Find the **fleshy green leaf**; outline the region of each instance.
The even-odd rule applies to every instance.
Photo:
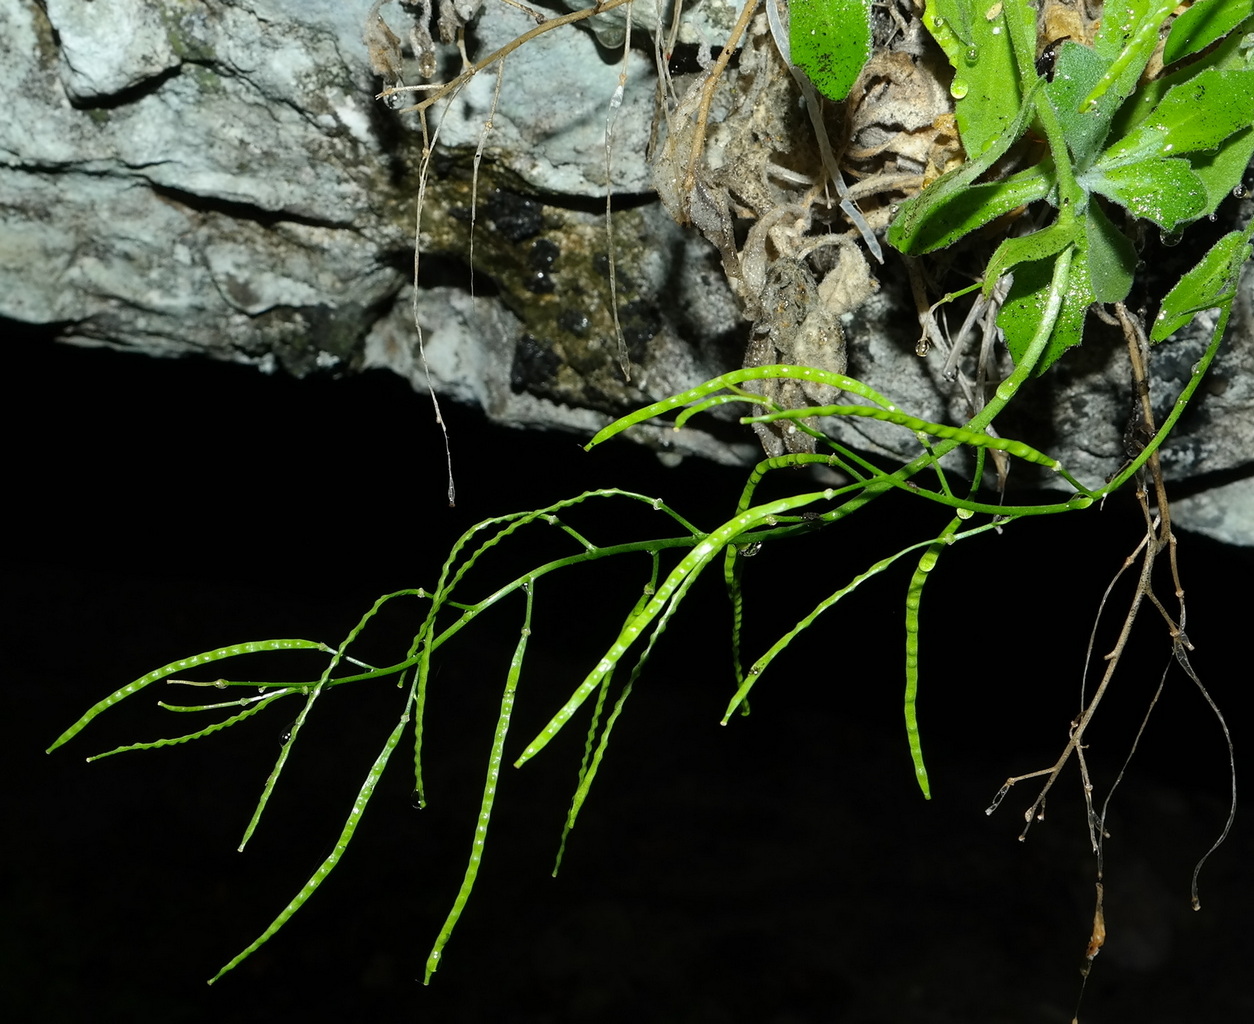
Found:
[[[1145,124],[1136,130],[1151,130],[1158,127],[1165,133],[1164,148],[1179,153],[1213,148],[1233,134],[1254,124],[1254,70],[1226,70],[1208,69],[1199,73],[1190,81],[1179,85],[1168,92]]]
[[[923,20],[925,27],[943,49],[955,72],[949,91],[956,101],[955,114],[962,143],[969,157],[974,158],[999,142],[1014,121],[1022,105],[1022,91],[1011,39],[1001,4],[991,0],[928,0]]]
[[[1127,296],[1133,281],[1137,259],[1135,248],[1129,239],[1108,219],[1098,203],[1091,201],[1085,219],[1089,279],[1091,292],[1096,301],[1104,303],[1122,302]]]
[[[1167,159],[1148,159],[1140,162],[1106,169],[1100,164],[1080,181],[1087,189],[1098,192],[1125,207],[1136,216],[1150,220],[1170,231],[1179,224],[1197,218],[1205,208],[1208,200],[1206,188],[1185,159],[1171,158]]]
[[[1078,111],[1092,111],[1103,96],[1109,93],[1119,102],[1131,95],[1158,43],[1160,29],[1177,5],[1177,0],[1108,0],[1104,7],[1101,25],[1094,38],[1094,50],[1111,63],[1097,84],[1077,107]]]
[[[938,192],[933,198],[935,205],[929,214],[913,222],[908,251],[912,254],[926,253],[952,244],[960,238],[994,220],[1030,203],[1044,198],[1053,187],[1052,166],[1046,162],[1012,176],[1004,181],[963,187],[959,185],[942,195]],[[902,232],[896,236],[890,231],[889,240],[895,245],[905,242],[906,221],[902,221]]]
[[[1253,18],[1222,41],[1202,58],[1182,65],[1171,73],[1139,85],[1135,102],[1125,104],[1115,117],[1113,131],[1118,136],[1126,136],[1152,112],[1171,89],[1188,82],[1201,71],[1209,69],[1224,71],[1247,71],[1254,68],[1254,46],[1250,45],[1246,34],[1254,28]]]
[[[1213,214],[1223,200],[1242,182],[1254,156],[1254,126],[1232,136],[1216,151],[1191,155],[1189,161],[1194,173],[1204,185],[1208,199],[1199,216]]]
[[[1254,123],[1254,70],[1226,71],[1207,69],[1171,89],[1148,117],[1124,138],[1110,147],[1099,160],[1099,164],[1108,167],[1144,160],[1157,155],[1179,155],[1217,147],[1228,137]]]
[[[1119,104],[1118,97],[1108,93],[1099,100],[1095,111],[1081,111],[1081,103],[1097,85],[1112,63],[1088,47],[1068,42],[1063,45],[1055,65],[1053,80],[1045,86],[1046,93],[1059,118],[1065,138],[1079,168],[1088,167],[1097,155],[1109,131],[1111,117]]]
[[[1241,267],[1251,254],[1250,233],[1248,228],[1245,232],[1232,232],[1220,239],[1194,268],[1188,271],[1164,298],[1150,333],[1151,342],[1162,341],[1186,325],[1199,311],[1224,305],[1232,301]]]
[[[1043,197],[1053,185],[1044,164],[999,183],[973,185],[1017,140],[1025,129],[1032,106],[1026,103],[1020,110],[1010,128],[982,153],[934,182],[924,192],[903,204],[888,231],[887,240],[900,251],[916,255],[949,245],[965,234],[996,216],[984,218],[984,205],[992,202],[998,211],[1005,212],[1024,202]]]
[[[803,70],[823,95],[835,101],[844,100],[870,56],[871,38],[871,0],[791,0],[789,7],[789,42],[792,62]]]
[[[1004,331],[1007,346],[1016,365],[1022,360],[1041,320],[1050,295],[1056,257],[1022,264],[1016,269],[1014,282],[996,322]],[[1081,343],[1087,310],[1094,300],[1088,284],[1089,276],[1084,232],[1077,235],[1067,290],[1055,327],[1045,350],[1035,366],[1034,375],[1039,375],[1060,358],[1067,349]]]
[[[1076,233],[1076,220],[1072,218],[1064,222],[1060,220],[1042,230],[1026,235],[1009,238],[1002,242],[988,263],[985,274],[984,291],[988,295],[1001,275],[1023,263],[1035,263],[1051,259],[1074,241]]]
[[[1182,58],[1198,52],[1229,33],[1243,21],[1254,15],[1254,0],[1196,0],[1192,6],[1180,14],[1174,21],[1164,47],[1163,62],[1168,65],[1174,63]]]

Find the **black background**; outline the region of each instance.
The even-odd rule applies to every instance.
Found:
[[[204,980],[269,924],[329,850],[361,780],[401,709],[389,685],[334,691],[317,707],[248,850],[234,851],[294,709],[282,705],[215,738],[84,764],[83,757],[129,741],[186,732],[153,702],[201,695],[147,692],[107,713],[51,757],[42,750],[92,702],[161,663],[237,641],[294,635],[336,643],[380,593],[433,583],[449,543],[475,521],[608,485],[655,494],[707,529],[726,518],[744,474],[688,461],[674,471],[625,440],[585,454],[578,439],[489,428],[473,410],[447,408],[460,497],[446,508],[443,450],[428,401],[388,374],[300,381],[199,361],[165,362],[61,346],[10,326],[4,402],[8,453],[4,753],[5,795],[3,989],[12,1020],[246,1022],[286,1019],[353,1021],[1069,1021],[1092,914],[1093,868],[1073,766],[1024,844],[1015,841],[1033,783],[1019,785],[992,818],[982,812],[1004,777],[1052,763],[1075,711],[1086,637],[1102,590],[1142,530],[1130,495],[1078,514],[1022,522],[943,557],[925,596],[920,710],[935,799],[924,803],[914,784],[900,713],[904,563],[842,602],[761,679],[750,716],[717,726],[731,689],[725,602],[713,578],[695,589],[628,705],[557,880],[548,876],[583,744],[574,728],[521,771],[505,770],[479,883],[431,987],[419,984],[426,955],[462,878],[506,663],[522,618],[515,599],[443,651],[427,714],[427,809],[414,810],[407,741],[394,758],[346,856],[308,905],[264,948],[210,989]],[[1224,823],[1229,785],[1221,732],[1188,682],[1175,672],[1112,810],[1106,874],[1109,939],[1089,981],[1081,1021],[1200,1022],[1252,1019],[1250,829],[1244,818],[1201,875],[1203,911],[1189,910],[1189,871]],[[584,676],[644,583],[643,560],[543,581],[508,751],[511,759]],[[940,528],[943,510],[890,496],[838,528],[760,554],[749,576],[754,654],[806,606],[879,558]],[[1185,534],[1180,547],[1196,666],[1228,714],[1242,765],[1250,554]],[[1164,629],[1148,615],[1089,740],[1099,790],[1118,767],[1171,650]],[[570,517],[597,544],[657,534],[661,514],[618,504]],[[483,575],[499,582],[560,548],[561,535],[535,527]],[[380,623],[371,650],[401,651],[423,606],[414,601]],[[301,678],[299,661],[252,661],[256,678]]]

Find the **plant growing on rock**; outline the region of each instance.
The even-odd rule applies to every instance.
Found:
[[[1072,757],[1079,763],[1098,868],[1091,962],[1105,939],[1101,854],[1107,805],[1095,804],[1083,752],[1089,726],[1114,677],[1138,613],[1147,604],[1162,614],[1179,665],[1210,702],[1191,661],[1176,546],[1158,455],[1222,343],[1254,224],[1224,235],[1161,297],[1150,321],[1128,305],[1148,224],[1172,236],[1215,213],[1226,196],[1241,191],[1254,149],[1254,15],[1247,0],[1201,0],[1182,11],[1161,0],[1113,0],[1100,10],[1051,2],[1040,12],[1023,0],[936,0],[921,12],[908,0],[880,9],[850,0],[748,0],[717,57],[703,53],[685,82],[669,68],[674,41],[657,20],[660,140],[654,154],[656,188],[668,211],[709,239],[752,327],[744,366],[616,420],[587,446],[671,413],[678,429],[692,416],[740,407],[767,449],[723,523],[695,526],[662,498],[603,489],[479,523],[454,545],[434,586],[382,596],[338,645],[290,638],[222,647],[158,668],[101,700],[52,745],[59,748],[108,707],[148,686],[244,654],[303,648],[328,655],[319,678],[298,683],[219,680],[211,685],[261,687],[261,694],[199,707],[231,714],[196,732],[110,751],[144,749],[209,736],[289,697],[301,706],[243,839],[248,842],[314,705],[332,688],[387,679],[399,688],[397,716],[330,853],[271,926],[214,977],[220,977],[273,936],[337,865],[393,753],[412,729],[419,800],[424,712],[433,663],[446,643],[506,599],[521,604],[519,632],[490,748],[482,802],[464,880],[426,963],[429,981],[475,882],[489,829],[501,765],[529,761],[588,704],[587,743],[565,829],[573,827],[606,752],[608,740],[657,642],[705,570],[720,565],[731,607],[728,722],[781,651],[864,582],[904,559],[916,565],[905,598],[903,710],[914,772],[925,797],[930,791],[916,711],[921,597],[940,556],[955,545],[1039,516],[1077,514],[1131,484],[1146,523],[1124,568],[1136,567],[1135,595],[1098,683],[1084,699],[1060,757],[1045,770],[1008,779],[989,812],[1018,780],[1044,777],[1028,826]],[[1082,482],[1045,451],[995,430],[1025,384],[1083,341],[1090,313],[1114,326],[1126,344],[1137,409],[1127,432],[1127,460],[1103,483]],[[951,522],[859,567],[750,662],[741,653],[749,557],[762,545],[798,544],[819,529],[836,528],[894,489],[954,510]],[[575,565],[643,555],[640,588],[597,661],[543,729],[518,749],[506,743],[517,685],[526,663],[534,603]],[[850,376],[844,318],[878,288],[871,264],[900,258],[881,249],[879,234],[906,260],[921,315],[920,355],[943,359],[966,413],[957,424],[900,408],[886,383]],[[391,98],[417,90],[429,161],[438,137],[438,105],[477,74],[507,59],[510,47],[472,62],[442,85],[406,86],[403,48],[374,5],[368,37]],[[1148,386],[1151,350],[1199,314],[1214,310],[1210,344],[1160,424]],[[547,525],[569,538],[569,551],[481,591],[466,583],[470,569],[489,567],[499,548]],[[356,661],[355,645],[382,607],[404,598],[425,603],[410,646],[386,666]],[[873,422],[914,435],[918,454],[899,465],[865,453],[837,437],[841,422]],[[670,535],[642,540],[614,536],[611,508],[625,502],[661,511]],[[1068,496],[1035,504],[1012,498],[1016,463],[1047,470]],[[759,488],[805,466],[838,473],[787,494],[763,499]],[[517,46],[558,27],[607,15],[621,4],[612,0],[539,23]],[[410,44],[423,75],[438,69],[427,5]],[[931,285],[943,270],[933,255],[978,269],[973,281],[943,295]],[[460,43],[473,10],[451,3],[440,6],[438,25],[446,43]],[[1155,565],[1166,555],[1176,603],[1155,593]],[[945,308],[966,301],[963,327],[952,333],[944,327]],[[616,98],[607,99],[606,161],[610,161]],[[998,484],[985,484],[991,460]]]

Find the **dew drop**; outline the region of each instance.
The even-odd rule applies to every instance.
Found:
[[[969,87],[965,80],[959,79],[954,79],[950,86],[950,93],[953,98],[957,100],[963,99],[968,93]]]
[[[1216,223],[1218,219],[1217,215],[1214,211],[1208,215],[1208,221],[1211,223]]]
[[[1168,247],[1173,247],[1179,244],[1182,238],[1183,233],[1179,231],[1160,231],[1160,241],[1163,246]]]
[[[1239,183],[1232,189],[1232,194],[1235,198],[1240,199],[1245,197],[1247,191],[1244,185]]]
[[[944,18],[940,16],[934,18],[933,24],[935,28],[940,29],[944,28],[946,23]]]
[[[965,58],[968,64],[974,65],[979,61],[979,52],[977,46],[971,45],[966,51]]]

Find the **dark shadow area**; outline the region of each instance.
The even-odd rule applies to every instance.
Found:
[[[1018,522],[945,553],[924,596],[920,718],[935,798],[918,794],[901,721],[904,601],[909,559],[842,601],[761,678],[749,716],[718,726],[732,689],[726,601],[714,569],[675,618],[625,709],[556,881],[549,875],[582,751],[584,716],[522,770],[505,769],[479,882],[430,988],[420,984],[425,959],[463,876],[506,666],[522,621],[522,600],[508,600],[441,652],[427,711],[426,809],[412,808],[411,740],[403,740],[344,859],[298,916],[257,954],[210,989],[204,981],[263,930],[330,850],[363,777],[400,713],[402,694],[387,684],[332,690],[315,709],[250,847],[234,852],[297,706],[278,706],[216,737],[86,764],[82,758],[134,740],[177,735],[210,718],[162,712],[156,698],[194,703],[205,693],[154,688],[109,711],[51,757],[43,749],[97,699],[164,662],[243,640],[301,636],[337,644],[379,594],[434,583],[450,543],[475,521],[612,485],[660,497],[704,529],[729,517],[744,474],[689,461],[672,470],[626,440],[584,454],[581,438],[491,428],[476,411],[447,406],[459,503],[447,508],[444,447],[427,399],[389,375],[299,381],[205,361],[165,362],[61,346],[34,332],[8,340],[4,403],[9,456],[3,776],[6,781],[3,990],[12,1021],[270,1022],[801,1022],[1065,1024],[1072,1017],[1092,912],[1093,870],[1077,776],[1071,767],[1024,844],[1016,840],[1034,783],[1017,785],[994,817],[983,812],[1004,778],[1051,764],[1077,707],[1085,644],[1103,588],[1140,537],[1140,514],[1127,494],[1080,514]],[[1223,827],[1229,786],[1223,735],[1191,684],[1175,670],[1111,811],[1106,870],[1107,946],[1095,963],[1080,1021],[1207,1024],[1252,1019],[1249,855],[1254,837],[1244,816],[1201,875],[1202,912],[1189,910],[1189,872]],[[512,759],[574,689],[608,643],[648,577],[644,558],[544,578],[506,755]],[[939,529],[945,512],[900,494],[814,537],[770,545],[746,567],[752,656],[822,597],[876,560]],[[1252,554],[1184,535],[1180,546],[1195,666],[1228,716],[1242,766],[1245,605],[1236,584],[1254,570]],[[1172,648],[1149,611],[1085,751],[1101,791],[1119,768]],[[570,521],[600,546],[662,532],[661,514],[625,503],[572,511]],[[484,591],[574,542],[537,526],[483,564]],[[386,614],[366,646],[383,660],[402,653],[425,606],[415,599]],[[304,678],[309,662],[240,661],[249,678]]]

